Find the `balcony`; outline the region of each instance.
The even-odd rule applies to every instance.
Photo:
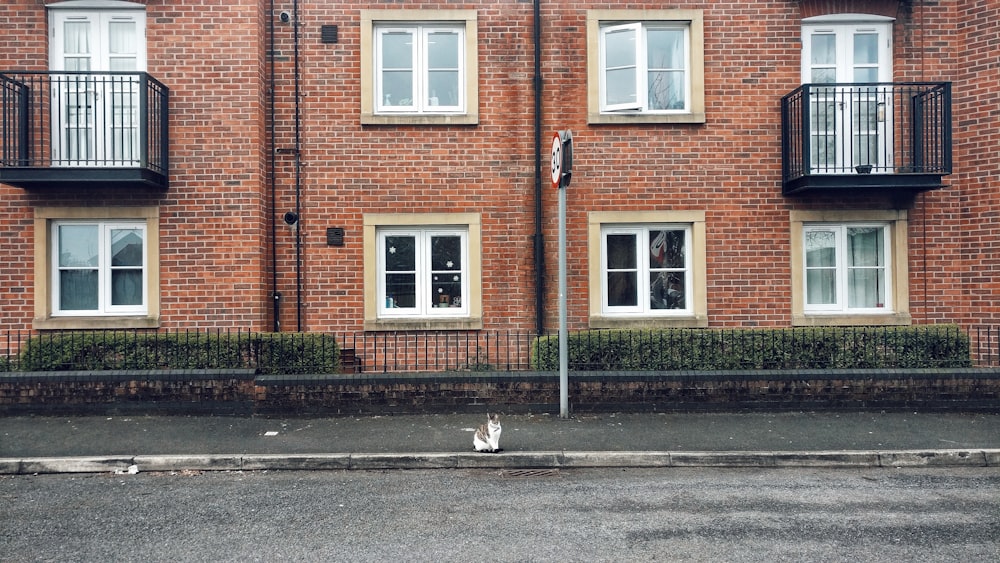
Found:
[[[951,83],[927,83],[805,84],[782,98],[782,138],[783,194],[791,195],[820,190],[877,190],[916,193],[945,187],[942,180],[952,170]]]
[[[168,88],[144,72],[46,72],[0,71],[0,132],[2,143],[0,155],[0,182],[22,188],[87,187],[143,188],[166,189],[168,185]]]

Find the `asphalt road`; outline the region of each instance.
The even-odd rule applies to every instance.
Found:
[[[953,469],[915,469],[818,470],[814,469],[749,469],[561,470],[510,472],[490,470],[271,472],[213,472],[16,476],[0,477],[0,553],[5,561],[623,561],[1000,561],[1000,468]]]

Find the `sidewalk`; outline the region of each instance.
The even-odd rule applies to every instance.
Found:
[[[1000,466],[1000,411],[993,413],[834,412],[747,413],[582,414],[566,419],[547,414],[503,416],[500,454],[473,453],[472,430],[485,420],[485,415],[445,414],[308,418],[282,418],[187,416],[0,417],[0,474],[124,471],[133,466],[140,471],[295,469],[490,468],[757,466],[842,466],[869,467],[915,465]]]

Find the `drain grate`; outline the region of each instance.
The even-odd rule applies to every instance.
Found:
[[[549,477],[554,477],[559,476],[559,469],[511,469],[500,471],[501,477],[514,478]]]

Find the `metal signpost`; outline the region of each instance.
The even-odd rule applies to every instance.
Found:
[[[555,133],[552,141],[551,172],[553,187],[558,190],[559,238],[559,274],[558,289],[559,311],[559,351],[560,373],[560,418],[569,418],[568,384],[568,350],[567,319],[566,216],[566,188],[570,184],[572,163],[572,134],[570,130]]]

